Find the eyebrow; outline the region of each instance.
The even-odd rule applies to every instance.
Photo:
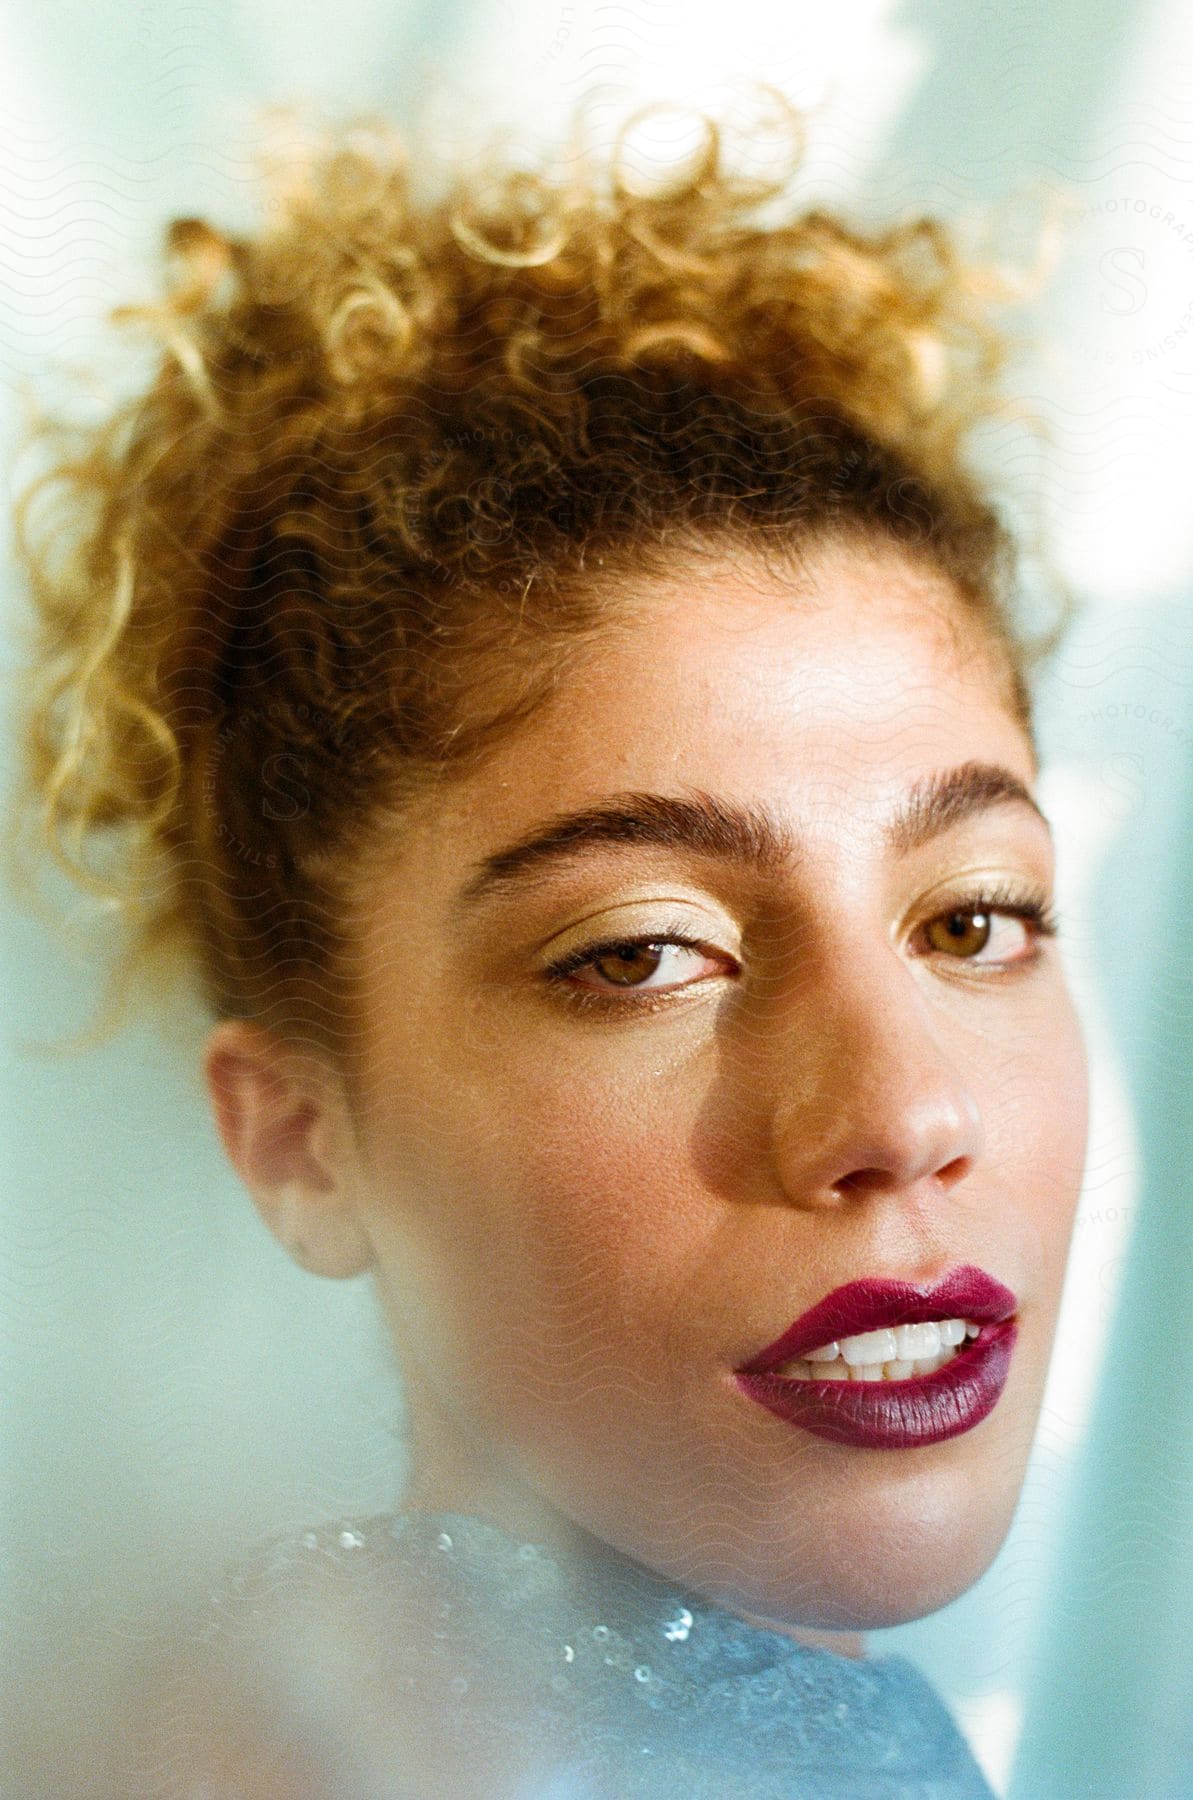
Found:
[[[695,789],[685,795],[633,792],[615,794],[590,807],[557,816],[475,864],[452,908],[460,912],[529,884],[552,869],[604,846],[663,848],[742,864],[763,875],[776,875],[798,862],[801,846],[788,827],[766,808],[738,803]],[[883,830],[884,844],[898,855],[907,855],[968,818],[997,806],[1014,805],[1028,809],[1051,831],[1048,821],[1021,778],[999,765],[974,761],[923,778],[912,786]]]

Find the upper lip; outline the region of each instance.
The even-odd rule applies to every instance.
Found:
[[[950,1271],[930,1287],[907,1280],[865,1278],[837,1287],[802,1315],[739,1372],[766,1373],[809,1350],[843,1337],[898,1324],[962,1317],[977,1323],[998,1323],[1010,1317],[1017,1309],[1017,1298],[1011,1290],[975,1265],[962,1265]]]

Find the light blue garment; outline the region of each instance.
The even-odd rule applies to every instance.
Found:
[[[212,1614],[212,1636],[265,1606],[287,1641],[314,1714],[328,1716],[317,1687],[335,1649],[335,1681],[368,1691],[375,1713],[431,1704],[437,1724],[474,1771],[478,1744],[491,1750],[495,1768],[524,1770],[512,1785],[495,1776],[493,1800],[628,1800],[631,1795],[699,1800],[992,1800],[992,1793],[951,1717],[925,1678],[902,1655],[852,1660],[749,1624],[721,1607],[613,1552],[587,1564],[563,1563],[543,1544],[519,1543],[493,1524],[452,1512],[343,1522],[264,1546],[242,1565]],[[336,1800],[390,1800],[413,1793],[396,1767],[388,1773],[323,1743]],[[298,1623],[313,1613],[353,1640],[351,1658]],[[250,1658],[257,1668],[273,1656],[267,1633]],[[412,1637],[400,1622],[416,1615],[433,1623]],[[362,1742],[374,1736],[372,1722],[349,1728]]]

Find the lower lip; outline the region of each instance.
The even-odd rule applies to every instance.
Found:
[[[931,1376],[868,1382],[793,1379],[775,1374],[735,1374],[736,1385],[750,1398],[790,1424],[823,1438],[863,1448],[908,1449],[931,1444],[968,1432],[993,1410],[1005,1386],[1018,1327],[1014,1319],[986,1327]]]

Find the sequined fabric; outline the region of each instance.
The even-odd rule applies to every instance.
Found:
[[[259,1790],[312,1800],[447,1800],[484,1793],[494,1800],[698,1800],[992,1800],[992,1793],[946,1708],[912,1664],[898,1655],[851,1660],[749,1624],[696,1594],[621,1557],[579,1568],[476,1517],[442,1514],[379,1516],[269,1542],[245,1561],[216,1600],[203,1635],[212,1650],[236,1644],[229,1690],[249,1696],[261,1743],[277,1739],[277,1787]],[[258,1790],[198,1774],[184,1791],[195,1800],[226,1800]],[[427,1762],[427,1740],[443,1747]]]

